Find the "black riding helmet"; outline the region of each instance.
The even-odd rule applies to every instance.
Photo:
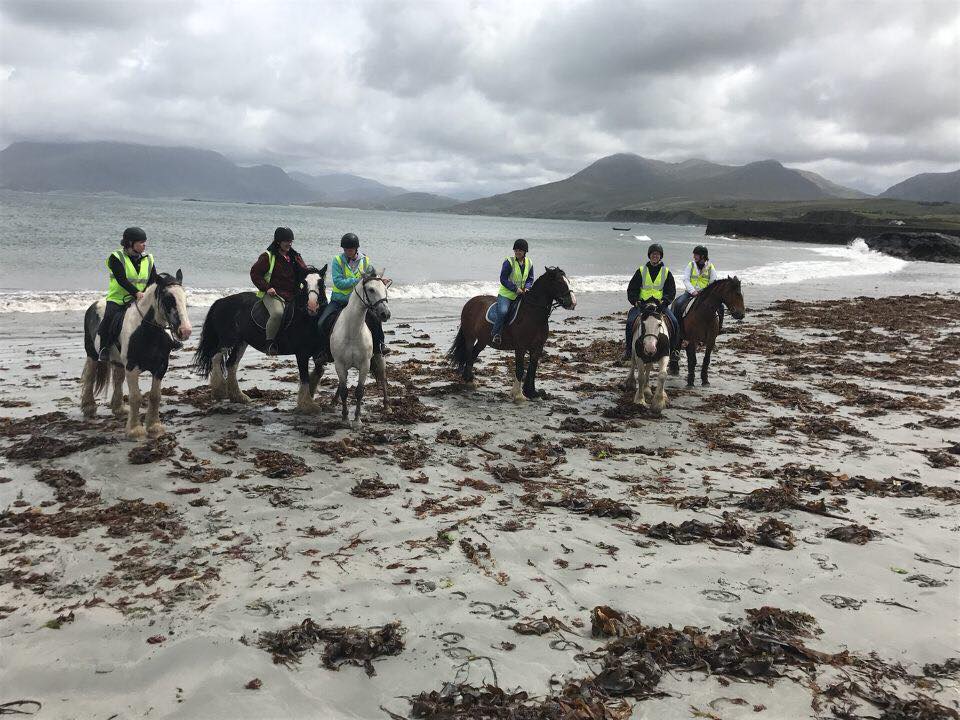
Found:
[[[145,231],[139,227],[133,226],[125,229],[122,236],[121,245],[124,248],[129,248],[136,242],[145,242],[147,238]]]
[[[664,255],[663,247],[657,243],[652,243],[648,248],[647,255],[648,259],[655,252],[659,252],[662,260]]]
[[[285,241],[294,242],[294,234],[290,227],[276,227],[274,235],[274,242],[279,243]]]
[[[693,250],[693,254],[700,255],[704,260],[708,260],[708,249],[702,245],[697,245]]]
[[[525,252],[529,252],[529,246],[526,240],[521,238],[516,240],[513,245],[513,250],[521,250]]]
[[[359,239],[357,235],[353,233],[345,233],[341,239],[341,247],[344,249],[359,249]]]

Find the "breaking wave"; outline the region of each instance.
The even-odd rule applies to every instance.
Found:
[[[826,278],[889,274],[899,271],[907,265],[907,261],[893,257],[871,250],[862,238],[857,238],[847,246],[830,246],[807,248],[812,252],[830,260],[797,261],[749,267],[737,273],[746,284],[761,285],[774,285]]]

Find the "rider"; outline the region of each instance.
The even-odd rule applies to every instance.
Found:
[[[667,314],[677,328],[676,320],[669,306],[676,294],[675,280],[668,267],[662,263],[663,249],[660,244],[654,243],[649,246],[647,254],[648,262],[637,270],[629,283],[627,291],[628,301],[631,306],[626,323],[626,346],[622,362],[632,359],[632,337],[634,323],[641,314],[643,305],[649,301],[655,302],[661,312]]]
[[[708,286],[717,280],[717,272],[715,267],[709,259],[707,246],[699,245],[693,249],[693,260],[688,264],[684,278],[685,292],[678,296],[674,305],[678,309],[682,308],[683,304],[688,298],[695,297]],[[722,327],[724,308],[722,302],[718,309],[720,327]]]
[[[108,361],[111,352],[110,331],[114,317],[134,300],[140,300],[146,287],[158,279],[153,256],[145,253],[147,237],[143,229],[136,227],[129,227],[124,230],[121,241],[121,248],[110,254],[106,260],[106,265],[110,273],[104,313],[98,331],[100,343],[99,361]]]
[[[528,291],[534,283],[534,271],[532,262],[526,257],[529,250],[528,242],[524,239],[517,239],[513,245],[514,256],[505,258],[501,267],[500,276],[500,286],[496,302],[495,320],[491,335],[491,344],[498,345],[502,342],[502,330],[508,314],[511,302]]]
[[[251,280],[259,290],[257,295],[261,300],[269,315],[266,326],[267,355],[274,355],[278,353],[276,338],[280,330],[286,304],[295,298],[297,287],[297,265],[304,271],[308,268],[299,253],[292,249],[295,233],[288,227],[278,227],[275,231],[273,241],[252,266],[250,272]]]
[[[338,313],[347,306],[352,291],[365,274],[376,274],[375,269],[367,256],[359,251],[359,237],[350,231],[341,237],[342,253],[334,257],[331,264],[333,285],[329,303],[318,321],[318,327],[323,328],[328,317],[334,313]],[[368,326],[373,334],[374,354],[388,355],[389,351],[385,344],[385,338],[381,321],[369,312],[366,317]]]

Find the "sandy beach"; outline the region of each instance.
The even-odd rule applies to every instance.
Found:
[[[211,402],[207,388],[187,370],[196,338],[172,360],[161,413],[169,435],[141,446],[127,440],[104,403],[95,421],[83,422],[78,407],[82,344],[73,315],[48,313],[2,319],[9,341],[0,358],[0,700],[40,718],[385,718],[389,717],[748,718],[956,718],[960,620],[958,520],[960,441],[960,295],[931,293],[911,297],[752,302],[745,322],[728,321],[712,366],[712,387],[686,388],[683,376],[667,380],[668,406],[659,419],[637,410],[621,387],[629,370],[620,366],[622,314],[614,302],[587,301],[574,312],[556,311],[539,384],[549,399],[520,406],[508,402],[506,354],[484,352],[475,393],[463,389],[441,358],[456,332],[455,302],[434,314],[415,304],[398,308],[390,325],[390,408],[370,384],[361,431],[341,426],[332,411],[318,416],[294,416],[296,376],[293,360],[246,355],[240,384],[255,401],[247,406]],[[319,393],[333,395],[329,374]]]

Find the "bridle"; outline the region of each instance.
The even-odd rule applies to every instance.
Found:
[[[137,309],[143,323],[156,327],[162,330],[168,330],[173,331],[170,321],[162,307],[162,294],[166,288],[173,286],[183,286],[180,282],[170,281],[161,286],[158,282],[157,286],[156,297],[154,302],[156,313],[158,317],[163,317],[166,324],[162,325],[147,318],[140,309],[137,300],[134,301],[134,305]]]
[[[381,304],[387,303],[388,299],[386,293],[389,284],[381,277],[371,277],[363,280],[354,287],[354,291],[360,299],[361,302],[368,311],[371,311]],[[372,280],[377,280],[384,283],[385,292],[384,297],[371,304],[366,295],[366,283]],[[362,293],[358,290],[361,286],[364,288]]]
[[[569,283],[567,281],[567,291],[565,295],[561,295],[553,299],[548,303],[542,304],[529,300],[526,293],[522,297],[524,302],[528,303],[533,307],[547,310],[548,318],[554,309],[564,306],[567,304],[572,304],[572,291],[569,287]],[[565,279],[565,275],[560,275]]]
[[[325,293],[319,288],[322,288],[322,277],[319,283],[318,281],[318,290],[308,289],[305,296],[305,306],[309,301],[311,295],[316,296],[316,301],[319,306],[321,303],[321,298],[325,298]],[[314,274],[320,275],[319,271],[318,273],[309,273]],[[304,282],[305,284],[305,277]]]
[[[646,317],[654,317],[658,320],[657,334],[646,332],[644,320],[647,319],[641,316],[641,327],[644,331],[641,335],[639,339],[641,346],[641,353],[642,351],[642,345],[645,338],[650,337],[655,338],[658,342],[661,335],[659,331],[661,326],[667,326],[663,319],[663,312],[655,310],[649,313]]]

